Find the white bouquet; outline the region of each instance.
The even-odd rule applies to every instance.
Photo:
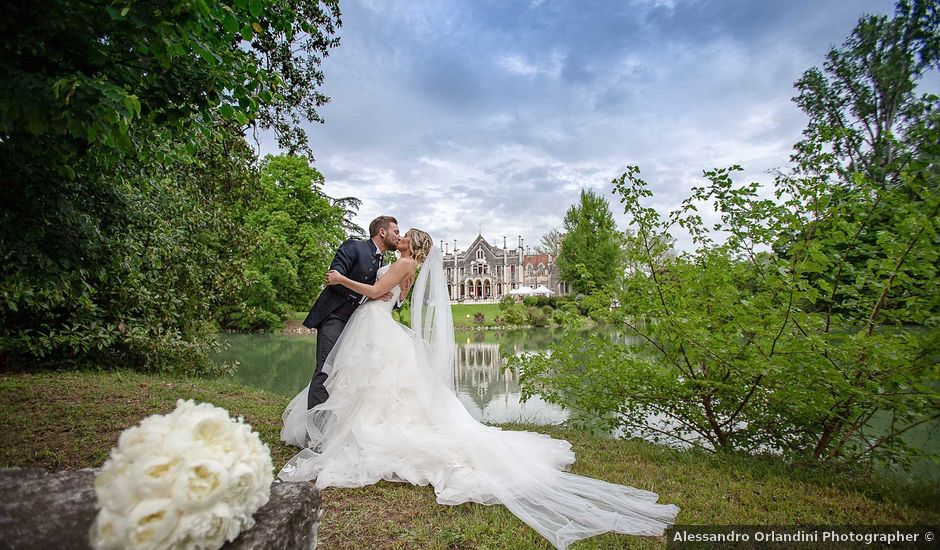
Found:
[[[153,415],[123,432],[95,481],[98,515],[90,531],[90,543],[96,549],[136,548],[141,549],[181,548],[194,549],[217,549],[254,525],[252,514],[269,500],[273,466],[269,449],[242,419],[233,420],[226,410],[209,404],[178,400],[176,409],[168,415]]]

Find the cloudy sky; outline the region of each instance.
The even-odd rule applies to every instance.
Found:
[[[520,234],[534,247],[545,232],[561,227],[564,213],[586,187],[608,196],[621,229],[629,226],[609,183],[630,164],[638,164],[655,194],[651,204],[665,213],[687,196],[690,186],[702,184],[702,170],[738,163],[746,168],[741,180],[771,182],[768,170],[784,166],[806,120],[792,102],[793,84],[808,67],[821,64],[829,47],[841,44],[863,13],[892,13],[892,0],[624,0],[620,1],[342,0],[341,45],[325,60],[325,91],[332,101],[320,110],[326,124],[311,124],[307,131],[330,196],[357,196],[364,201],[357,220],[362,227],[383,212],[397,216],[403,227],[419,227],[464,249],[480,231],[492,243],[501,245],[505,235],[512,247]],[[681,248],[690,246],[685,235],[676,235]]]

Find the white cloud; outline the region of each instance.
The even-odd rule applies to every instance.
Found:
[[[522,55],[518,54],[503,54],[497,57],[496,65],[505,71],[511,74],[529,77],[543,75],[552,78],[557,78],[560,74],[566,56],[560,50],[554,49],[550,54],[540,61],[533,61]]]
[[[539,73],[539,69],[520,55],[514,54],[503,54],[498,58],[497,63],[503,69],[510,73],[525,76],[533,76]]]

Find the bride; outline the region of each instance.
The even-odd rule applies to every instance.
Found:
[[[466,410],[453,390],[455,340],[441,252],[425,232],[411,228],[398,243],[399,260],[380,269],[374,286],[355,282],[332,270],[327,275],[327,284],[341,284],[371,299],[356,310],[324,365],[329,400],[307,411],[307,388],[297,395],[283,412],[282,440],[303,449],[282,468],[279,477],[285,481],[316,480],[316,487],[360,487],[384,480],[434,486],[439,504],[454,505],[464,503],[501,504],[562,550],[575,541],[608,531],[657,537],[673,522],[679,508],[658,503],[654,493],[573,474],[565,471],[575,460],[569,442],[530,432],[506,431],[478,423]],[[398,286],[420,267],[412,295],[412,330],[392,320],[391,312],[394,303],[408,292]],[[390,291],[394,300],[375,300]]]

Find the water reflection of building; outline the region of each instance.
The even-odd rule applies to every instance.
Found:
[[[506,361],[500,356],[500,345],[496,343],[469,342],[458,344],[455,377],[455,389],[468,395],[479,407],[481,411],[485,409],[488,403],[500,396],[508,399],[509,394],[517,394],[520,390],[518,379],[518,373],[506,366]]]

